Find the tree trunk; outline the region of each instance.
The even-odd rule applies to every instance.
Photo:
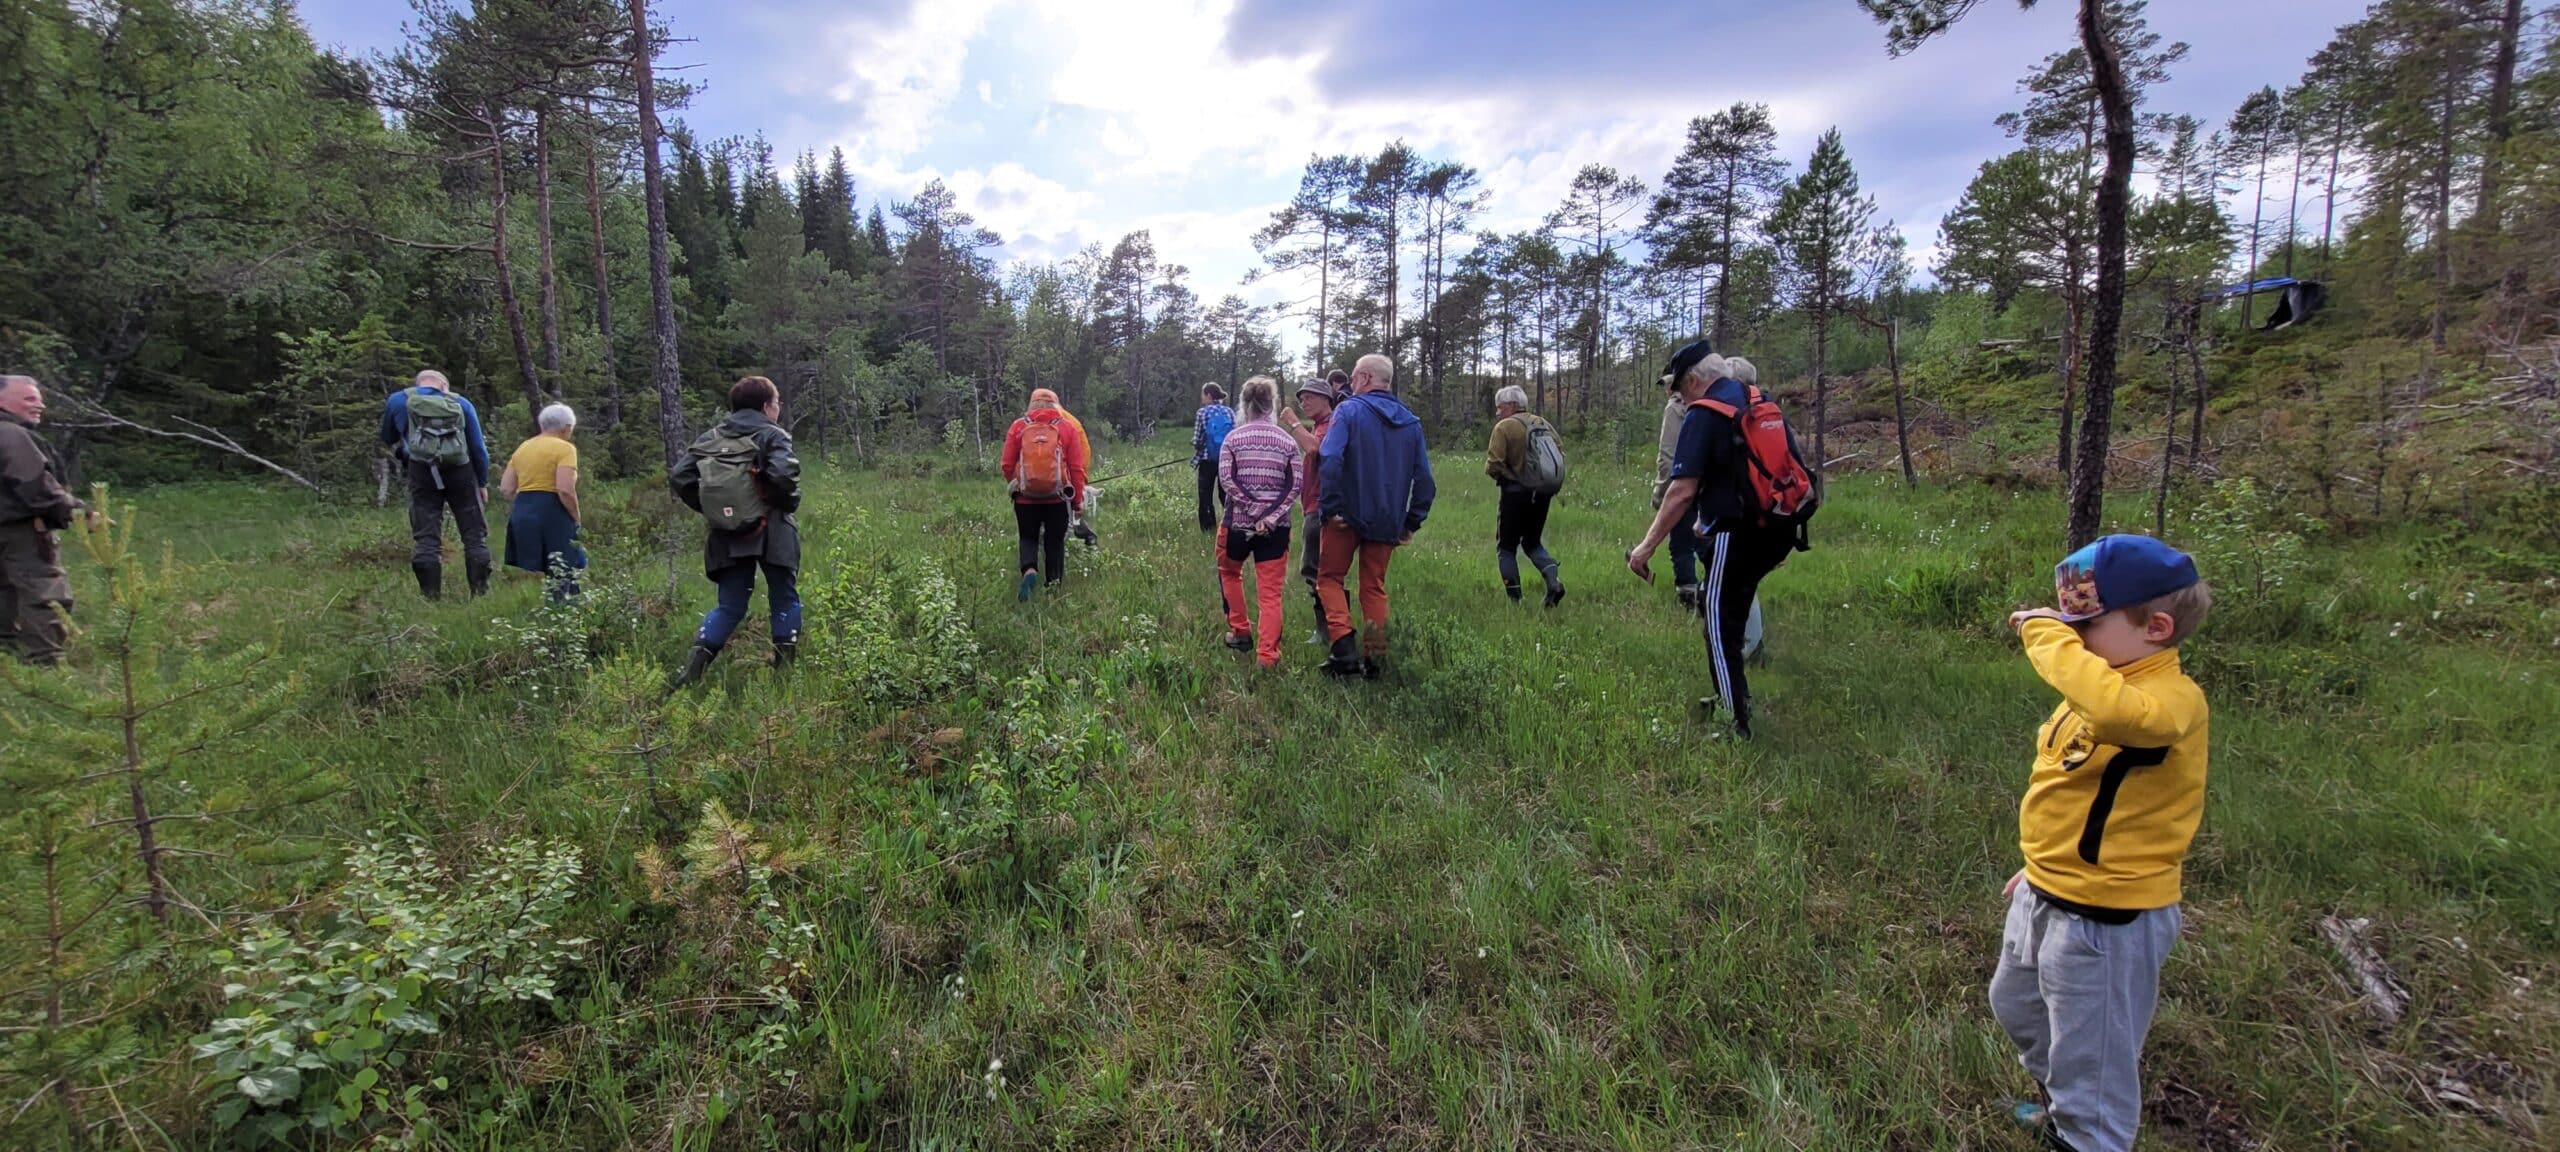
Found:
[[[2242,279],[2243,286],[2254,283],[2257,278],[2265,191],[2266,171],[2270,149],[2268,143],[2262,140],[2254,188],[2256,193],[2248,246],[2248,260]],[[2243,293],[2243,331],[2252,327],[2254,299],[2254,293]]]
[[[1908,439],[1908,422],[1905,404],[1905,392],[1899,367],[1898,344],[1898,316],[1888,316],[1885,331],[1887,347],[1889,371],[1893,387],[1897,430],[1897,442],[1907,488],[1916,488],[1916,471]]]
[[[2291,166],[2288,197],[2287,227],[2284,237],[2284,275],[2289,278],[2295,274],[2295,259],[2298,246],[2298,222],[2300,179],[2306,154],[2305,143],[2297,131],[2294,158]]]
[[[2522,22],[2522,0],[2506,0],[2499,23],[2497,46],[2486,113],[2487,139],[2482,150],[2477,201],[2472,221],[2484,237],[2497,237],[2502,227],[2499,204],[2502,187],[2502,153],[2513,132],[2512,118],[2513,94]]]
[[[2066,532],[2068,548],[2075,550],[2094,540],[2102,523],[2106,473],[2109,458],[2118,343],[2125,294],[2129,185],[2135,162],[2135,130],[2132,104],[2118,54],[2105,29],[2102,0],[2081,0],[2079,27],[2105,120],[2105,167],[2097,198],[2097,276],[2085,362],[2088,367],[2080,441],[2070,487]]]
[[[645,0],[631,0],[633,35],[632,54],[648,238],[655,352],[654,381],[658,397],[660,431],[665,465],[671,469],[681,461],[688,439],[682,399],[678,341],[670,271],[663,167],[658,147],[660,128],[655,103],[651,38]]]
[[[2208,393],[2208,382],[2201,350],[2201,303],[2189,301],[2182,320],[2184,330],[2183,349],[2189,364],[2189,377],[2193,381],[2195,397],[2190,433],[2188,462],[2191,474],[2199,464],[2205,422]]]
[[[508,214],[509,198],[505,181],[506,132],[502,114],[494,107],[484,110],[485,122],[489,130],[491,167],[492,253],[499,296],[519,369],[529,418],[537,417],[546,400],[515,287],[508,247]]]
[[[2447,68],[2441,83],[2441,120],[2434,176],[2435,192],[2433,305],[2430,327],[2431,346],[2440,352],[2446,349],[2449,323],[2449,298],[2452,274],[2452,245],[2450,207],[2454,166],[2454,149],[2457,79],[2454,69]]]
[[[1316,333],[1314,375],[1322,376],[1327,374],[1327,323],[1329,315],[1330,291],[1329,287],[1331,259],[1330,255],[1332,228],[1328,203],[1327,216],[1320,229],[1319,294],[1317,305],[1317,328]]]
[[[1725,194],[1721,208],[1721,222],[1711,347],[1721,353],[1729,353],[1729,316],[1731,269],[1734,248],[1733,231],[1735,226],[1734,198],[1738,190],[1738,167],[1728,164]]]
[[[164,848],[157,842],[155,817],[148,803],[145,785],[145,763],[139,737],[139,723],[149,710],[142,705],[135,684],[132,627],[128,622],[124,639],[125,654],[119,662],[122,706],[121,730],[132,823],[146,884],[144,904],[155,920],[167,924],[171,899],[161,865]]]
[[[2061,389],[2057,441],[2057,473],[2067,478],[2071,472],[2073,439],[2076,414],[2077,382],[2082,363],[2082,319],[2085,303],[2077,287],[2081,275],[2078,251],[2076,247],[2066,256],[2065,323],[2058,357],[2061,368]]]
[[[563,393],[561,336],[554,246],[549,105],[545,103],[535,107],[535,169],[538,240],[538,303],[544,390],[555,396]]]
[[[585,192],[590,216],[595,320],[606,392],[601,429],[609,432],[618,425],[622,417],[622,392],[613,333],[609,275],[603,204],[595,139],[593,134],[602,127],[592,123],[585,148]]]
[[[2180,413],[2179,390],[2182,349],[2178,347],[2180,325],[2174,315],[2164,327],[2171,341],[2166,359],[2168,391],[2164,407],[2165,414],[2164,433],[2155,502],[2155,536],[2166,538],[2165,519],[2172,467],[2175,456],[2175,434]]]
[[[1830,459],[1827,450],[1827,339],[1829,312],[1826,295],[1816,306],[1812,319],[1813,335],[1813,370],[1816,393],[1815,431],[1816,441],[1816,471],[1820,472]]]
[[[2348,124],[2346,102],[2340,98],[2337,122],[2331,135],[2328,171],[2324,183],[2324,217],[2322,255],[2322,275],[2328,276],[2331,270],[2335,215],[2335,195],[2344,141]]]

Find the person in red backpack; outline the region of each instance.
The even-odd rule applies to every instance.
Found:
[[[1052,587],[1063,581],[1065,542],[1070,526],[1070,509],[1081,504],[1088,477],[1085,464],[1088,450],[1080,430],[1063,416],[1056,393],[1046,388],[1033,390],[1028,411],[1009,428],[1001,456],[1001,470],[1011,492],[1016,516],[1020,575],[1016,599],[1025,601],[1040,587],[1045,564],[1046,583]]]
[[[1754,474],[1764,468],[1792,481],[1797,475],[1791,446],[1777,454],[1791,459],[1757,461],[1745,438],[1745,416],[1761,398],[1757,390],[1729,378],[1728,364],[1701,340],[1676,353],[1661,379],[1687,406],[1664,500],[1645,536],[1626,557],[1630,570],[1649,583],[1651,555],[1673,531],[1694,532],[1707,569],[1699,588],[1706,645],[1717,695],[1701,704],[1721,703],[1739,736],[1750,738],[1750,704],[1743,651],[1746,622],[1760,582],[1799,545],[1800,524],[1772,514]]]

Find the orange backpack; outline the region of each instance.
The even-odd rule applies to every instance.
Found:
[[[1026,419],[1020,443],[1016,476],[1012,487],[1015,493],[1038,500],[1062,499],[1069,495],[1070,475],[1067,464],[1066,432],[1058,421],[1041,422]]]
[[[1691,406],[1708,408],[1733,420],[1740,431],[1743,453],[1750,465],[1750,480],[1762,526],[1793,529],[1797,550],[1807,550],[1806,524],[1817,511],[1822,497],[1820,479],[1803,461],[1779,405],[1755,386],[1750,386],[1743,408],[1703,397]]]

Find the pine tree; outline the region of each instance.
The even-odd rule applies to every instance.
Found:
[[[1581,168],[1563,203],[1547,217],[1547,228],[1562,242],[1579,249],[1576,268],[1583,293],[1581,385],[1576,398],[1577,412],[1585,424],[1608,323],[1612,293],[1625,276],[1626,265],[1617,253],[1631,237],[1623,225],[1647,201],[1645,184],[1606,166],[1594,164]]]
[[[1806,316],[1812,335],[1812,359],[1816,398],[1814,422],[1817,467],[1827,459],[1827,355],[1831,320],[1847,305],[1858,245],[1868,234],[1876,202],[1862,193],[1839,131],[1835,127],[1823,133],[1802,174],[1781,193],[1765,227],[1780,252],[1786,290]]]
[[[1742,238],[1756,229],[1786,181],[1787,163],[1776,154],[1776,131],[1765,104],[1737,103],[1726,110],[1690,121],[1685,148],[1664,178],[1662,189],[1646,219],[1647,242],[1661,267],[1709,272],[1699,285],[1713,284],[1711,301],[1701,301],[1701,329],[1720,348],[1730,347],[1733,263]]]
[[[1250,276],[1315,270],[1317,287],[1312,301],[1315,323],[1312,364],[1317,373],[1325,370],[1331,350],[1330,336],[1337,277],[1347,278],[1352,268],[1349,251],[1359,212],[1351,201],[1366,172],[1366,166],[1355,156],[1310,157],[1293,200],[1274,212],[1272,219],[1251,238],[1264,264]]]

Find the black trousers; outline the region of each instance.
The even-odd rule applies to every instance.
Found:
[[[1213,532],[1217,526],[1217,510],[1220,497],[1218,479],[1218,464],[1216,460],[1195,461],[1195,471],[1197,478],[1197,514],[1199,527],[1204,532]]]
[[[1717,694],[1740,733],[1749,734],[1749,698],[1743,647],[1749,612],[1761,580],[1782,563],[1793,549],[1793,535],[1761,528],[1714,532],[1699,541],[1700,557],[1707,567],[1700,590],[1706,644]]]
[[[1518,555],[1523,550],[1551,588],[1556,586],[1558,563],[1543,546],[1543,531],[1548,519],[1554,494],[1534,492],[1524,488],[1507,485],[1501,489],[1497,513],[1498,570],[1507,588],[1519,588]]]
[[[1306,585],[1315,610],[1316,630],[1319,634],[1324,632],[1325,609],[1321,598],[1316,591],[1320,562],[1321,526],[1312,511],[1307,513],[1300,573]]]
[[[1014,505],[1017,520],[1018,554],[1017,573],[1033,571],[1036,567],[1035,560],[1044,562],[1045,583],[1052,585],[1060,583],[1064,575],[1065,542],[1069,532],[1070,510],[1066,503],[1018,503]]]
[[[409,520],[413,536],[413,565],[441,566],[443,517],[449,509],[460,536],[465,559],[475,572],[488,570],[491,560],[485,506],[481,503],[479,485],[469,465],[449,465],[440,468],[413,461],[407,465],[409,500]]]

